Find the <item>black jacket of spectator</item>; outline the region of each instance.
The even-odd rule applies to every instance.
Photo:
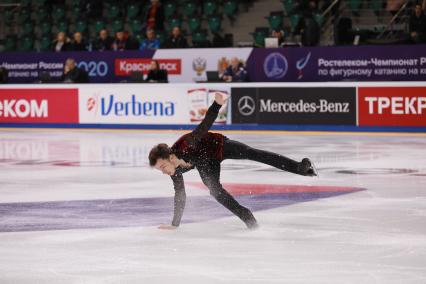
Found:
[[[85,43],[85,42],[78,43],[74,42],[70,44],[70,50],[75,51],[87,51],[87,47]]]
[[[8,82],[8,72],[6,68],[0,67],[0,84],[4,84]]]
[[[67,42],[65,42],[61,47],[59,51],[61,52],[65,51],[69,51],[73,50],[71,48],[71,44]],[[52,51],[57,51],[56,48],[56,47],[58,43],[56,40],[52,43]]]
[[[168,75],[166,70],[150,70],[147,76],[146,81],[149,82],[156,82],[167,83],[168,81]]]
[[[426,33],[426,16],[423,14],[420,15],[420,17],[418,17],[414,14],[413,13],[410,17],[409,22],[409,31],[412,32],[422,33],[422,34]]]
[[[188,46],[187,40],[181,35],[177,36],[179,37],[172,37],[174,36],[169,37],[169,38],[166,42],[165,47],[168,48],[187,48]]]
[[[61,77],[61,81],[67,83],[89,83],[89,77],[86,71],[77,67],[75,67],[66,74],[63,74]]]
[[[104,51],[108,50],[112,50],[112,46],[114,42],[114,40],[112,37],[108,37],[104,40],[100,38],[98,38],[93,44],[93,50]]]

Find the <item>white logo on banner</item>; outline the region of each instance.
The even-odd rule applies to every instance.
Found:
[[[255,109],[255,103],[254,99],[249,96],[244,96],[240,98],[238,102],[238,109],[241,115],[248,116],[254,113]]]

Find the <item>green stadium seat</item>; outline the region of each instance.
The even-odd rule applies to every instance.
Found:
[[[370,6],[373,11],[378,12],[384,8],[384,1],[382,0],[371,0],[370,2]]]
[[[29,51],[33,50],[33,37],[29,36],[25,36],[19,40],[18,49],[20,51]]]
[[[207,32],[203,30],[199,30],[193,33],[192,34],[192,41],[194,46],[196,47],[200,47],[205,46],[208,41]]]
[[[198,17],[190,17],[187,22],[190,32],[193,33],[201,28],[201,19]]]
[[[235,0],[228,0],[224,2],[223,7],[223,11],[226,16],[231,17],[236,13],[238,6],[238,2]]]
[[[116,5],[111,5],[108,10],[107,13],[107,17],[109,20],[113,20],[118,18],[120,14],[120,10],[118,6]]]
[[[30,20],[31,13],[30,12],[28,9],[23,9],[19,11],[18,16],[18,20],[20,24],[22,24]]]
[[[14,15],[13,11],[9,9],[9,10],[4,11],[4,21],[6,25],[11,25],[11,24],[13,21]]]
[[[23,23],[20,27],[20,32],[21,36],[27,36],[33,33],[34,29],[34,24],[31,22],[30,21]]]
[[[86,21],[80,20],[75,23],[75,32],[85,33],[87,30],[87,25]]]
[[[57,23],[56,23],[54,27],[55,27],[56,31],[56,33],[63,32],[67,33],[68,31],[68,23],[66,21],[62,21]]]
[[[50,18],[50,14],[47,8],[45,7],[39,7],[36,12],[35,14],[35,18],[38,23],[42,23],[46,21],[46,20]]]
[[[135,35],[141,32],[142,26],[142,21],[139,19],[132,19],[129,24],[130,32]]]
[[[353,13],[354,12],[358,13],[360,9],[362,4],[362,0],[350,0],[349,3],[350,9],[351,9]]]
[[[290,16],[290,20],[291,32],[294,32],[296,27],[300,20],[300,15],[298,14],[294,14]]]
[[[9,36],[5,38],[4,43],[4,47],[3,51],[15,51],[16,49],[16,38],[12,36]]]
[[[82,12],[83,14],[81,6],[77,5],[73,6],[72,5],[71,12],[71,19],[74,21],[78,21],[82,16]]]
[[[197,4],[194,2],[190,1],[183,3],[182,11],[183,15],[187,16],[185,17],[190,17],[196,14],[197,10]]]
[[[217,10],[217,5],[215,1],[204,1],[203,10],[205,16],[211,16],[215,14],[216,14]]]
[[[29,8],[31,5],[31,0],[22,0],[20,1],[21,7],[22,9],[22,7],[25,8]]]
[[[324,16],[323,18],[322,14],[318,13],[316,14],[314,14],[314,18],[316,22],[317,22],[320,27],[323,25],[324,21]]]
[[[267,17],[270,28],[274,30],[277,30],[282,28],[284,16],[282,12],[271,12],[269,17]]]
[[[65,8],[61,6],[58,6],[53,8],[52,13],[53,20],[56,22],[64,21],[65,19],[66,13]]]
[[[94,31],[97,36],[101,30],[105,28],[106,28],[106,24],[105,22],[101,20],[96,20],[98,21],[95,21],[92,27],[92,28]]]
[[[164,8],[165,14],[166,19],[168,19],[174,16],[175,15],[177,10],[177,6],[175,2],[173,1],[172,1],[164,4]]]
[[[269,36],[269,28],[263,27],[257,27],[254,33],[252,33],[254,44],[255,47],[264,47],[264,44],[265,38]]]
[[[160,41],[160,47],[163,46],[164,46],[164,44],[168,36],[168,33],[165,31],[158,31],[157,33],[157,37]]]
[[[171,31],[174,27],[178,27],[180,28],[182,24],[182,20],[180,18],[176,17],[172,18],[170,18],[167,22],[168,29]]]
[[[41,38],[39,47],[40,51],[49,51],[51,49],[51,45],[52,41],[51,41],[50,37],[45,36]]]
[[[123,31],[124,27],[124,24],[122,20],[116,19],[118,20],[114,20],[111,24],[111,30],[113,34],[114,32],[114,34],[119,31]]]
[[[293,12],[294,4],[293,0],[282,0],[284,10],[286,14],[286,15],[290,15]]]
[[[41,35],[43,36],[41,37],[46,36],[50,36],[52,32],[52,27],[50,23],[46,21],[47,22],[44,22],[40,23],[39,27]]]
[[[33,0],[33,2],[34,6],[38,7],[42,7],[46,6],[47,2],[47,0]]]
[[[208,18],[208,26],[211,32],[213,33],[217,33],[221,30],[222,18],[219,16],[212,16]]]
[[[143,34],[139,33],[135,34],[133,34],[134,39],[140,44],[145,38],[145,36]]]
[[[128,19],[133,19],[137,17],[139,13],[139,6],[135,5],[136,4],[132,4],[127,7],[127,15]]]

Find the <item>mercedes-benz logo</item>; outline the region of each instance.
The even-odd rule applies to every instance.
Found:
[[[254,113],[255,109],[255,102],[253,98],[249,96],[244,96],[240,98],[238,102],[238,109],[241,115],[248,116]]]

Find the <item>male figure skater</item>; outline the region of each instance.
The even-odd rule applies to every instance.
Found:
[[[214,102],[209,108],[203,121],[191,132],[180,137],[171,148],[165,144],[159,144],[152,148],[149,154],[149,158],[150,166],[155,168],[170,176],[173,182],[175,191],[174,202],[174,216],[171,225],[161,225],[159,229],[176,229],[180,224],[185,206],[186,198],[184,183],[182,174],[195,168],[198,170],[203,183],[207,186],[212,196],[220,203],[241,219],[249,229],[253,229],[257,227],[257,222],[251,211],[238,203],[222,186],[220,182],[220,163],[226,159],[247,159],[267,164],[282,170],[301,175],[308,176],[315,176],[317,175],[310,160],[305,157],[301,162],[297,162],[281,155],[274,153],[252,148],[242,143],[230,139],[220,134],[209,132],[210,128],[216,119],[220,108],[224,104],[226,100],[220,93],[216,93]]]

